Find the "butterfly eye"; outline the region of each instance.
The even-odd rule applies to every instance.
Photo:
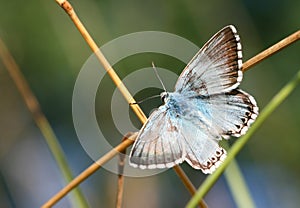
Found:
[[[167,92],[163,92],[162,94],[161,92],[161,99],[163,103],[164,101],[164,104],[169,95]]]

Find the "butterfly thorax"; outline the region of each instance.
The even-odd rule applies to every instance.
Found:
[[[161,93],[160,96],[163,103],[166,103],[167,98],[168,100],[169,94],[169,93],[165,91]]]
[[[179,115],[183,113],[182,110],[186,108],[183,96],[179,93],[175,92],[164,92],[160,95],[165,107],[170,110],[169,111],[169,112],[175,114]],[[171,111],[173,112],[170,112]]]
[[[200,125],[211,126],[212,124],[212,117],[211,113],[209,109],[209,101],[207,100],[202,100],[204,99],[200,96],[191,96],[194,94],[192,93],[187,96],[182,94],[183,93],[174,92],[165,92],[161,93],[161,98],[164,103],[164,105],[160,107],[166,108],[166,109],[168,113],[169,114],[175,117],[183,117],[188,120],[191,120],[195,125],[200,126]]]

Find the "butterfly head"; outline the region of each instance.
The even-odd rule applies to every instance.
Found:
[[[169,93],[167,92],[162,92],[160,95],[161,99],[163,103],[167,103],[165,102],[167,101],[169,97]]]

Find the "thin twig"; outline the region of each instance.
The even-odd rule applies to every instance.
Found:
[[[185,173],[178,165],[177,165],[173,167],[174,170],[179,177],[180,178],[184,178],[188,179],[188,178]],[[192,196],[193,195],[195,194],[195,188],[190,181],[183,180],[184,184]],[[208,207],[204,200],[202,200],[204,199],[200,200],[199,205],[200,208],[206,208]]]
[[[102,65],[113,81],[117,87],[128,103],[136,103],[136,102],[130,93],[114,70],[105,57],[97,45],[84,26],[76,14],[71,4],[66,0],[56,0],[56,1],[65,11],[70,17],[73,22],[85,40],[95,54]],[[134,105],[130,105],[130,106],[142,123],[146,122],[147,118],[141,109],[138,104]]]
[[[1,38],[0,39],[0,57],[2,61],[9,73],[30,112],[31,112],[33,119],[40,130],[47,143],[50,150],[55,159],[66,182],[66,183],[70,182],[73,178],[72,174],[67,162],[66,157],[62,149],[54,132],[45,116],[42,111],[38,101],[31,90],[26,80],[14,59],[11,55]],[[74,200],[76,200],[71,202],[74,203],[79,207],[88,207],[86,200],[78,188],[74,193]]]
[[[121,208],[122,206],[123,197],[124,185],[124,174],[123,176],[124,170],[126,152],[126,148],[122,151],[120,151],[119,155],[118,172],[118,186],[117,195],[116,204],[116,208]],[[122,139],[122,142],[128,139],[133,133],[129,132],[131,133],[127,133]]]
[[[263,60],[276,53],[293,43],[300,39],[300,30],[298,30],[298,31],[290,35],[272,46],[258,54],[247,61],[243,64],[243,69],[241,70],[245,71],[257,64]]]
[[[120,152],[121,152],[134,142],[135,139],[137,135],[137,133],[133,133],[130,137],[121,143],[113,149],[107,153],[91,165],[75,178],[66,186],[57,193],[48,201],[41,207],[43,208],[47,208],[52,206],[56,203],[72,190],[96,171],[104,164]]]

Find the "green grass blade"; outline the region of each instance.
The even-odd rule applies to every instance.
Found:
[[[59,168],[66,183],[68,183],[73,180],[73,176],[70,168],[66,159],[66,157],[62,148],[53,130],[48,121],[45,117],[42,117],[38,123],[37,121],[37,125],[41,131],[52,154]],[[73,191],[72,199],[71,201],[72,207],[85,208],[89,207],[88,206],[87,202],[84,196],[79,188],[75,188]]]
[[[225,178],[227,182],[232,195],[237,207],[255,208],[255,204],[253,200],[252,199],[251,195],[243,176],[237,163],[234,159],[227,168],[225,172],[224,173]]]
[[[199,188],[195,194],[188,203],[187,206],[189,208],[196,207],[199,200],[201,200],[221,175],[225,169],[251,137],[255,132],[271,114],[288,96],[295,88],[300,82],[300,72],[299,70],[295,77],[280,90],[273,98],[263,110],[260,114],[256,121],[248,131],[248,133],[236,141],[228,153],[227,158],[219,168],[211,175],[207,177],[207,178]]]

